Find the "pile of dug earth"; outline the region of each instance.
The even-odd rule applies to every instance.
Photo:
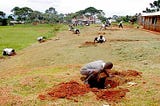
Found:
[[[132,82],[135,79],[141,77],[141,75],[142,73],[135,70],[129,70],[125,71],[111,71],[113,72],[109,74],[112,76],[105,79],[105,85],[104,83],[105,88],[103,89],[99,89],[99,87],[90,87],[90,86],[86,84],[82,84],[75,81],[64,82],[59,84],[48,90],[47,90],[45,94],[44,93],[37,96],[41,100],[55,100],[59,98],[64,98],[74,100],[76,103],[79,100],[75,99],[77,96],[82,96],[87,93],[92,92],[96,95],[98,101],[99,100],[105,100],[109,102],[116,102],[120,101],[124,96],[125,98],[126,93],[130,91],[129,90],[125,88],[117,87],[126,83],[133,84],[137,84]],[[100,77],[103,78],[103,74],[100,74]]]

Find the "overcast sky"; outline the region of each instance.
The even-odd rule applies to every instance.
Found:
[[[58,13],[67,13],[76,12],[80,10],[83,10],[89,7],[94,7],[99,10],[103,10],[103,11],[107,17],[115,15],[123,16],[128,15],[134,15],[137,13],[139,13],[146,9],[146,7],[150,7],[149,3],[154,3],[152,2],[156,0],[0,0],[0,11],[2,11],[6,13],[7,14],[11,14],[11,12],[10,12],[13,8],[17,6],[21,8],[22,7],[28,7],[32,9],[32,10],[36,10],[44,13],[46,9],[49,9],[49,7],[54,7]]]

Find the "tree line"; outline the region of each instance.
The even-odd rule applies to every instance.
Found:
[[[101,10],[99,10],[93,7],[89,7],[83,10],[81,10],[77,12],[73,13],[63,14],[62,13],[58,14],[58,13],[54,7],[50,7],[49,9],[46,9],[44,13],[39,11],[32,10],[31,8],[27,7],[21,7],[23,8],[17,7],[15,7],[11,10],[12,14],[11,14],[7,17],[6,18],[6,13],[5,13],[2,11],[0,11],[0,23],[1,25],[5,25],[11,21],[15,20],[19,22],[25,21],[23,22],[28,23],[37,22],[44,23],[42,22],[49,23],[55,23],[70,22],[72,18],[77,18],[83,15],[88,16],[95,15],[95,14],[99,16],[100,17],[104,17],[104,12]]]
[[[135,22],[137,19],[138,14],[136,14],[133,16],[118,16],[114,15],[113,17],[105,17],[105,12],[104,14],[103,10],[100,10],[93,7],[89,7],[83,10],[80,10],[74,13],[63,14],[61,13],[59,14],[54,7],[50,7],[49,9],[46,9],[44,13],[39,11],[33,10],[31,8],[27,7],[21,7],[23,8],[18,7],[14,7],[11,11],[13,13],[6,17],[6,13],[5,13],[2,11],[0,11],[0,25],[5,25],[12,24],[9,22],[13,21],[29,23],[37,22],[40,23],[48,23],[52,24],[57,23],[71,23],[72,19],[75,18],[77,19],[82,17],[83,16],[88,17],[92,16],[96,16],[102,22],[107,21],[105,20],[113,18],[118,22],[122,20],[125,22],[127,22],[131,20]]]

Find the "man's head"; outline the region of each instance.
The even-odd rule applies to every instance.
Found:
[[[112,70],[113,65],[112,62],[106,62],[104,67],[103,71],[107,76],[108,78],[109,76],[109,72],[111,68]]]
[[[100,35],[100,39],[104,38],[102,37],[104,36]]]
[[[112,69],[113,65],[113,63],[111,62],[106,62],[105,67],[104,65],[104,70],[108,69]]]

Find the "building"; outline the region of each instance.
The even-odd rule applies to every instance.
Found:
[[[160,11],[156,12],[150,13],[143,13],[139,18],[139,22],[143,27],[143,28],[148,30],[160,32]]]
[[[73,18],[71,22],[72,22],[72,24],[76,25],[80,25],[93,24],[100,22],[100,20],[94,16],[91,16],[87,17],[83,15],[84,16],[82,16],[78,18]]]

